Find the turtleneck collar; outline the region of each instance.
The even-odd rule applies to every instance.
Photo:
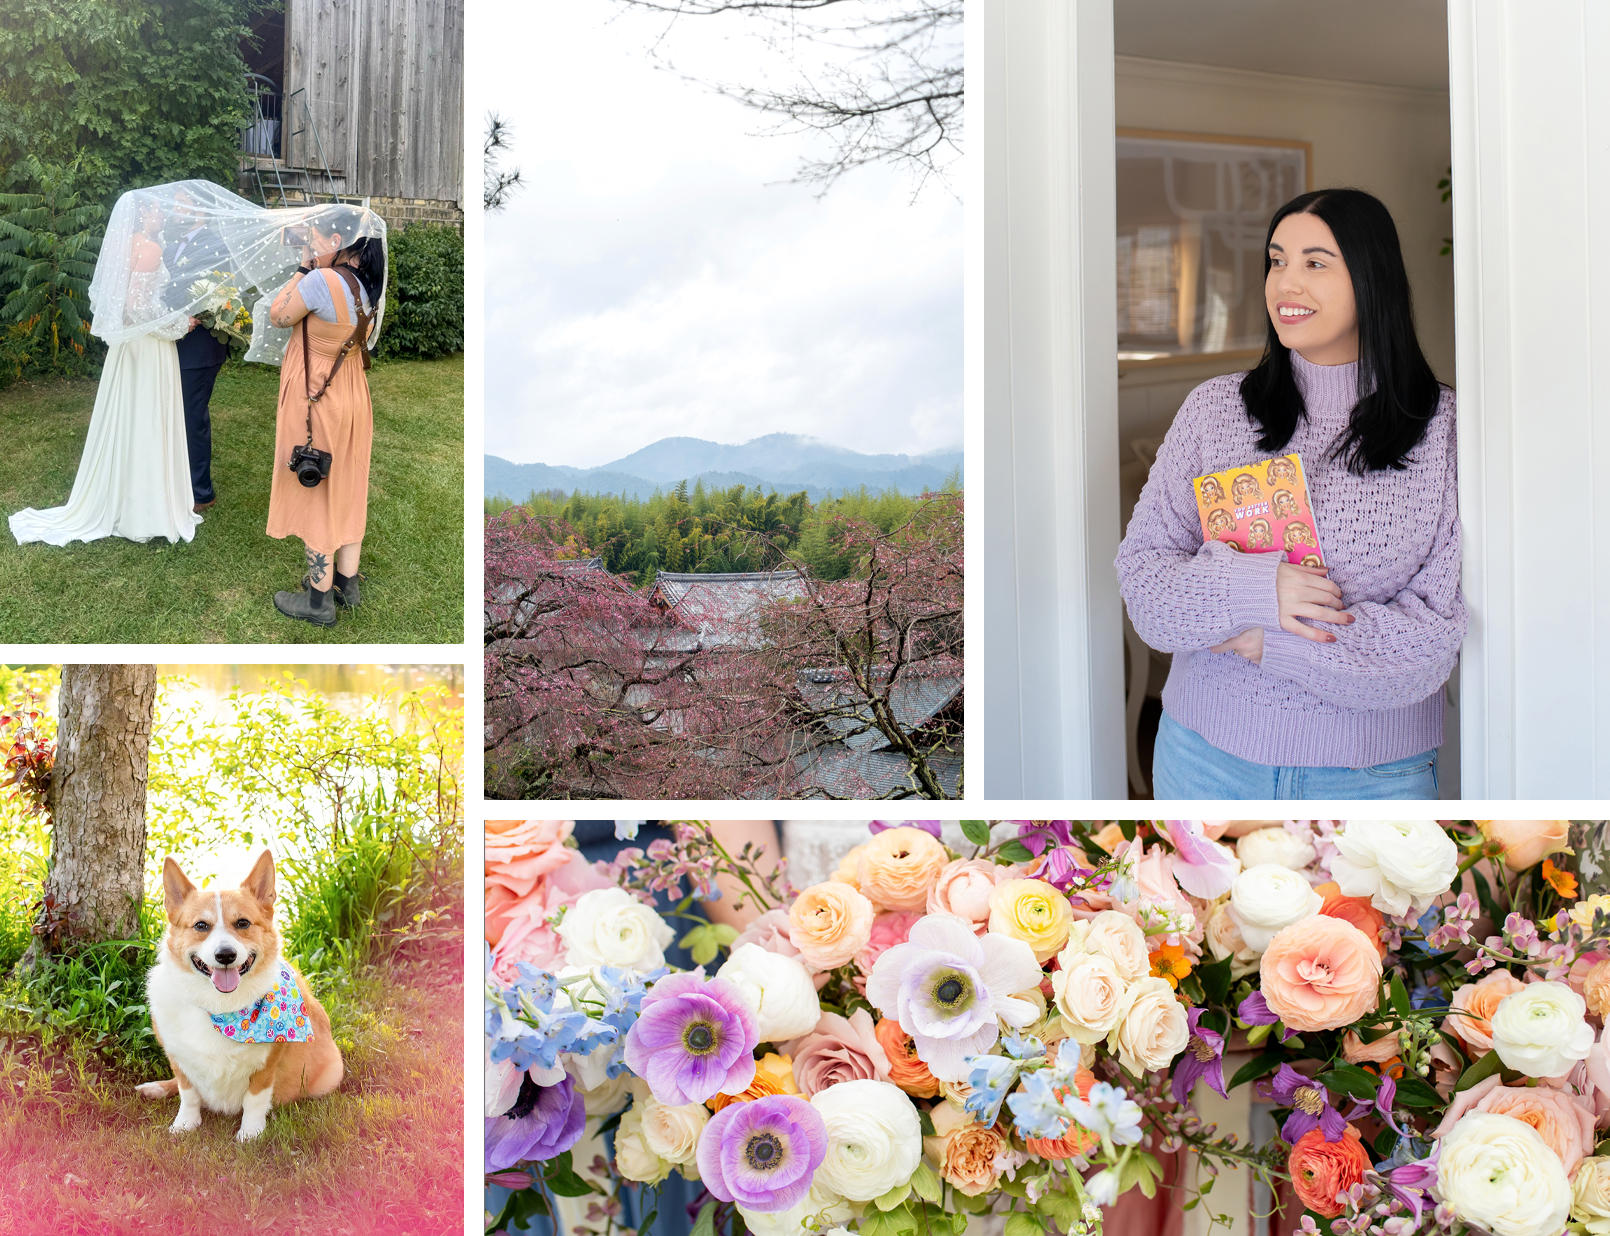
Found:
[[[1329,366],[1314,365],[1292,349],[1290,356],[1294,377],[1310,417],[1321,417],[1328,413],[1345,416],[1350,413],[1358,401],[1358,362]]]

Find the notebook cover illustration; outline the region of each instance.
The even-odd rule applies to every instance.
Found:
[[[1289,562],[1317,566],[1324,565],[1300,455],[1294,453],[1217,472],[1193,480],[1204,540],[1220,540],[1243,552],[1284,552]]]

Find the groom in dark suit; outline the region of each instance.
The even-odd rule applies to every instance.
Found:
[[[210,397],[220,370],[230,351],[192,317],[190,331],[177,342],[195,511],[211,507],[216,501],[211,475]],[[216,270],[230,270],[232,265],[226,244],[214,229],[207,227],[192,197],[180,190],[163,257],[170,279],[167,295],[170,307],[181,308],[191,301],[190,284]]]

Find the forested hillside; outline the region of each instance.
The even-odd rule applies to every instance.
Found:
[[[648,587],[657,571],[712,573],[768,570],[786,564],[785,555],[804,562],[817,579],[832,580],[847,577],[855,568],[849,554],[833,547],[829,532],[838,517],[866,520],[886,532],[906,523],[922,500],[891,489],[875,494],[865,489],[813,504],[803,490],[788,497],[738,485],[726,490],[707,490],[702,483],[680,483],[643,501],[616,494],[569,494],[559,491],[531,495],[521,507],[529,517],[561,520],[577,532],[576,556],[599,555],[613,574],[632,573],[638,586]],[[515,505],[500,497],[485,500],[486,515],[498,515]],[[959,479],[954,473],[944,487],[947,492],[960,492]]]

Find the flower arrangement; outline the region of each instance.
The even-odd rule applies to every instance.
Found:
[[[193,281],[188,291],[191,301],[198,305],[192,313],[201,327],[209,331],[221,343],[228,345],[234,340],[249,345],[252,322],[252,314],[243,294],[231,275],[222,271],[214,271]]]
[[[1602,850],[1572,859],[1568,821],[1172,821],[962,821],[955,848],[938,822],[877,823],[827,882],[795,892],[782,867],[762,876],[756,851],[728,854],[704,822],[676,822],[676,842],[622,851],[613,864],[583,864],[562,821],[488,825],[487,1179],[517,1190],[488,1230],[577,1198],[590,1220],[577,1231],[622,1232],[619,1185],[643,1186],[641,1231],[654,1231],[654,1191],[673,1171],[701,1186],[696,1234],[960,1236],[974,1215],[1005,1214],[1005,1236],[1093,1235],[1125,1193],[1170,1190],[1187,1210],[1207,1202],[1217,1172],[1242,1168],[1287,1199],[1281,1236],[1465,1236],[1610,1235],[1610,973],[1610,895],[1580,895],[1578,879],[1599,876]],[[1223,1097],[1247,1085],[1272,1106],[1279,1132],[1260,1146],[1203,1122],[1193,1105],[1206,1088]],[[741,933],[698,917],[721,872],[737,880],[758,915]],[[671,893],[697,968],[671,972],[663,954],[675,932],[647,902],[655,892]],[[614,1142],[578,1175],[571,1149]]]

